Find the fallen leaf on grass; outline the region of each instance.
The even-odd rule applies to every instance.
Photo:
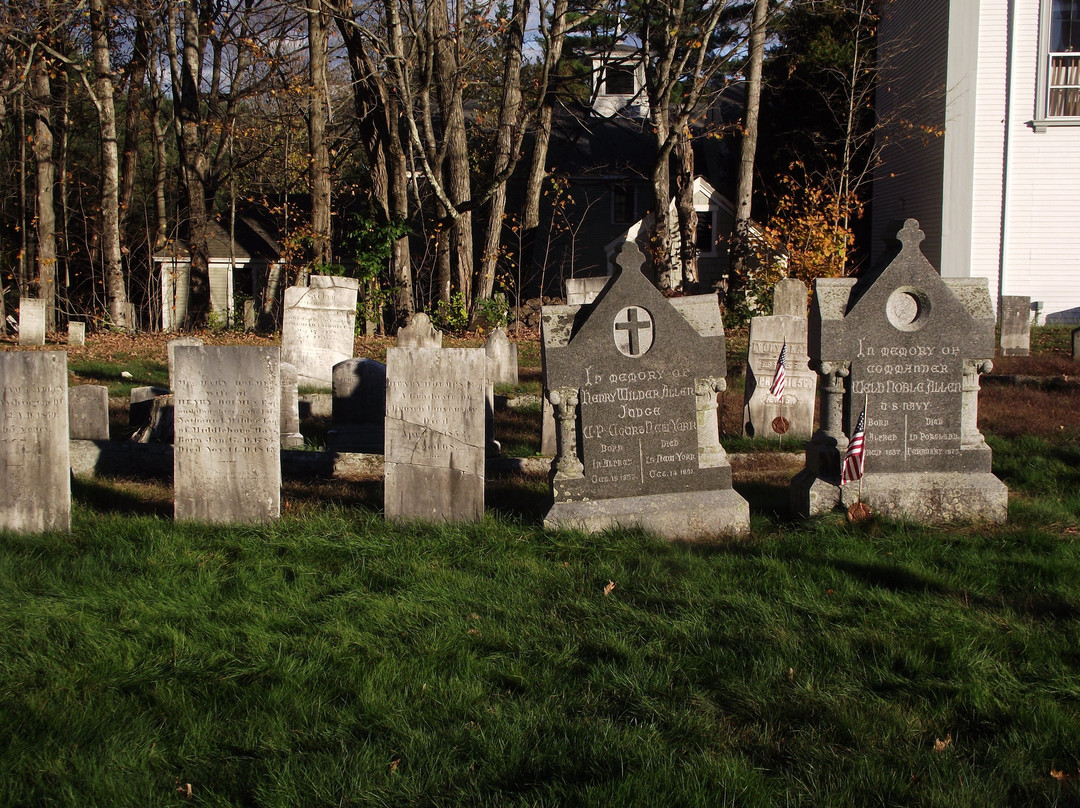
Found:
[[[176,789],[178,793],[188,799],[192,798],[193,792],[193,788],[191,783],[187,783],[185,784],[178,784]]]
[[[604,596],[608,596],[616,587],[616,583],[610,579],[608,583],[604,588],[603,591]]]
[[[945,740],[935,738],[934,751],[938,753],[944,752],[951,744],[952,740],[951,733],[947,733]]]
[[[389,766],[389,770],[392,774],[396,772],[400,764],[400,759],[395,759],[390,762]]]
[[[1060,782],[1065,782],[1069,780],[1071,776],[1070,774],[1059,770],[1050,769],[1050,776]]]

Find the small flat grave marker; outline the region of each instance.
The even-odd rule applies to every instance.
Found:
[[[19,312],[19,345],[40,346],[45,345],[46,330],[45,299],[21,298]]]
[[[1030,351],[1031,301],[1030,296],[1002,296],[1001,301],[1001,318],[1000,339],[1001,355],[1006,356],[1028,356]]]

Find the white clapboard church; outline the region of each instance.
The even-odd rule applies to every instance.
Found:
[[[882,74],[877,103],[883,138],[882,163],[874,178],[873,226],[876,236],[888,232],[888,222],[915,217],[927,235],[922,250],[945,277],[986,276],[994,299],[1004,295],[1029,296],[1039,323],[1080,323],[1080,1],[1071,0],[902,0],[882,5],[879,41]]]

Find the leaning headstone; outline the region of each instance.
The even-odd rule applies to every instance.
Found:
[[[1072,343],[1071,341],[1072,349],[1072,353],[1071,353],[1073,361],[1080,361],[1080,327],[1073,329],[1071,333]]]
[[[777,282],[773,295],[773,315],[790,315],[805,318],[807,314],[807,288],[805,283],[799,279],[785,278]]]
[[[78,385],[68,388],[69,436],[71,440],[109,440],[109,406],[108,387],[100,385]]]
[[[427,314],[420,312],[413,315],[407,326],[398,330],[396,337],[396,345],[400,348],[442,348],[442,332],[434,328]]]
[[[541,329],[547,395],[554,407],[557,426],[557,455],[550,472],[554,503],[544,524],[594,532],[617,526],[640,527],[670,539],[701,539],[749,531],[749,505],[731,489],[731,467],[718,438],[717,393],[725,388],[725,337],[715,295],[666,299],[641,273],[643,258],[636,245],[628,241],[618,256],[620,272],[591,306],[544,306]]]
[[[174,472],[174,518],[218,523],[271,521],[279,518],[281,478],[280,449],[280,406],[279,351],[278,347],[206,346],[176,349]]]
[[[386,408],[386,365],[373,359],[364,358],[346,360],[335,365],[333,373],[332,427],[326,435],[326,446],[329,451],[384,454],[384,424]]]
[[[281,362],[279,368],[281,387],[281,448],[286,449],[301,448],[304,444],[304,437],[300,431],[298,385],[296,368],[289,363]]]
[[[416,349],[395,347],[387,350],[385,432],[385,513],[388,520],[414,519],[432,522],[460,522],[481,520],[484,508],[486,392],[487,357],[481,349]]]
[[[46,329],[45,305],[47,301],[43,299],[21,298],[19,310],[19,345],[40,346],[45,345]]]
[[[195,347],[203,345],[204,341],[200,338],[194,337],[178,337],[167,342],[167,356],[170,385],[171,386],[175,377],[175,350],[179,347]]]
[[[518,348],[516,344],[510,342],[504,328],[496,328],[489,334],[485,347],[489,362],[490,381],[494,384],[501,384],[516,385],[518,381]]]
[[[282,360],[297,367],[298,384],[324,389],[331,389],[333,365],[353,356],[356,311],[359,281],[353,278],[312,275],[309,287],[291,287],[285,290],[281,354]]]
[[[923,523],[975,520],[1006,521],[1008,490],[991,472],[991,451],[977,427],[979,374],[991,371],[994,346],[994,314],[985,278],[942,279],[918,248],[924,236],[915,220],[908,219],[897,236],[902,248],[890,262],[859,278],[817,279],[811,311],[808,355],[819,374],[822,394],[821,426],[806,452],[806,468],[791,482],[792,505],[805,516],[861,502],[880,515]],[[843,459],[863,414],[863,476],[842,484]]]
[[[149,424],[154,399],[160,396],[168,395],[169,390],[154,386],[140,386],[131,389],[129,395],[129,426],[136,428],[144,427]]]
[[[567,305],[585,305],[593,302],[611,279],[608,275],[597,277],[587,277],[566,279],[565,286]]]
[[[807,352],[807,318],[803,316],[775,315],[751,318],[748,347],[743,417],[743,436],[748,437],[766,437],[782,442],[784,436],[805,439],[812,436],[816,395],[817,374],[809,368]],[[775,386],[780,358],[783,352],[782,390]]]
[[[1029,296],[1002,296],[1001,301],[1001,319],[1000,337],[1001,355],[1006,356],[1028,356],[1030,348],[1031,301]]]
[[[82,322],[68,322],[68,329],[67,344],[73,346],[81,346],[85,344],[85,331],[86,325]]]
[[[67,356],[64,351],[28,352],[0,352],[0,515],[0,529],[24,532],[70,531],[71,496],[67,385]]]

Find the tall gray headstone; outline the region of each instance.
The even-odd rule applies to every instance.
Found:
[[[779,280],[774,288],[773,303],[773,316],[787,315],[806,318],[808,300],[806,283],[798,279],[787,278]]]
[[[85,331],[86,325],[82,322],[68,322],[68,331],[67,344],[71,346],[81,346],[85,344]]]
[[[71,496],[67,385],[67,354],[59,351],[37,352],[0,352],[0,507],[0,528],[21,532],[70,531]]]
[[[353,356],[358,288],[358,280],[354,278],[319,276],[312,275],[309,287],[291,287],[285,290],[281,354],[282,360],[297,367],[298,384],[326,390],[331,389],[333,365]]]
[[[109,440],[109,404],[108,387],[99,385],[77,385],[69,388],[68,392],[69,408],[69,437],[73,440]]]
[[[1028,356],[1030,349],[1031,301],[1029,296],[1002,296],[1001,301],[1001,318],[1000,337],[1001,355],[1006,356]]]
[[[404,328],[399,329],[396,336],[396,346],[402,348],[442,348],[442,331],[435,329],[427,313],[419,312],[412,316],[408,325]]]
[[[486,392],[487,355],[480,349],[388,348],[385,435],[385,513],[388,520],[414,519],[432,522],[460,522],[481,520],[484,508]]]
[[[166,342],[168,367],[170,386],[172,386],[175,375],[175,352],[178,347],[196,347],[201,346],[205,343],[201,338],[195,337],[177,337]]]
[[[21,298],[19,312],[19,345],[40,346],[45,345],[46,330],[45,299]]]
[[[816,395],[817,374],[809,368],[807,352],[807,318],[803,316],[774,315],[765,317],[753,317],[750,323],[743,417],[743,435],[747,437],[764,437],[781,440],[784,435],[804,439],[812,436]],[[783,395],[779,399],[772,391],[781,352],[785,354]]]
[[[280,404],[279,351],[278,347],[206,346],[176,348],[174,471],[174,513],[176,520],[223,523],[272,521],[279,517],[281,477],[280,456]]]
[[[296,368],[289,363],[281,362],[279,368],[281,387],[281,448],[286,449],[293,449],[303,447],[304,443],[304,437],[300,431],[298,385]]]
[[[748,503],[731,489],[731,467],[718,438],[717,393],[726,388],[725,338],[715,295],[666,299],[641,273],[643,258],[636,245],[628,241],[618,256],[620,271],[591,306],[548,306],[543,309],[541,331],[547,395],[554,407],[557,429],[557,455],[550,472],[554,503],[545,520],[545,526],[574,528],[594,532],[614,526],[637,526],[671,539],[701,539],[749,531]]]
[[[367,358],[348,359],[335,365],[333,374],[332,427],[326,437],[327,449],[331,451],[384,454],[384,424],[386,408],[387,370],[383,363]]]
[[[875,513],[927,524],[972,519],[1002,522],[1007,518],[1007,489],[991,472],[991,452],[977,426],[979,375],[992,369],[994,315],[985,278],[942,279],[919,250],[923,235],[916,221],[909,218],[897,236],[902,248],[892,261],[863,277],[816,280],[809,337],[810,363],[818,370],[822,395],[821,426],[807,450],[806,467],[792,482],[792,501],[797,512],[812,514],[862,501]],[[864,476],[841,486],[842,459],[864,410]]]
[[[490,381],[494,384],[501,384],[516,385],[518,381],[518,349],[516,344],[510,342],[504,328],[496,328],[490,333],[486,342],[485,348],[489,361]]]

